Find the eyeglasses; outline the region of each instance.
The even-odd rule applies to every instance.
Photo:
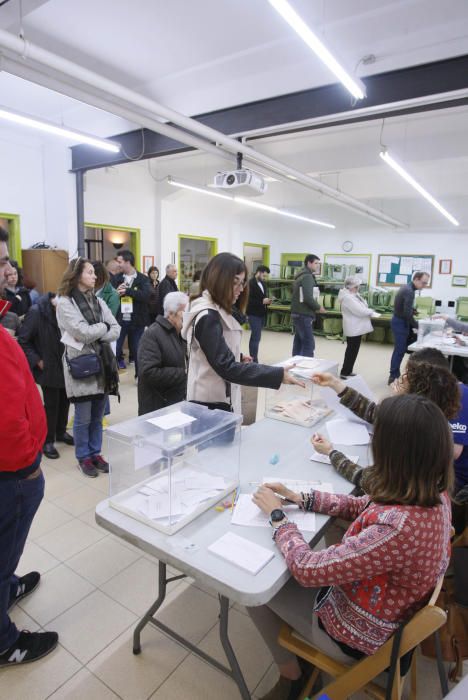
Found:
[[[244,289],[247,285],[247,281],[242,281],[235,278],[233,283],[235,288]]]

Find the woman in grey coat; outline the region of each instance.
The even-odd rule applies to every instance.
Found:
[[[73,429],[75,444],[75,451],[79,468],[85,476],[96,477],[99,471],[107,473],[110,468],[101,455],[102,441],[102,421],[106,398],[109,392],[118,393],[118,374],[115,358],[109,344],[120,336],[120,327],[109,308],[103,300],[95,296],[94,289],[96,278],[94,268],[90,261],[80,257],[72,261],[65,272],[58,292],[57,321],[62,334],[62,341],[65,347],[63,363],[66,393],[71,402],[75,403],[75,412]],[[102,369],[99,374],[80,379],[73,378],[70,370],[69,361],[80,356],[99,354]]]

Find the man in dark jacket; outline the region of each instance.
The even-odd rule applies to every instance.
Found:
[[[412,280],[409,284],[400,287],[395,297],[394,306],[394,312],[391,322],[391,326],[394,338],[394,350],[392,354],[388,384],[391,384],[394,380],[400,376],[400,365],[410,343],[413,328],[417,328],[418,323],[414,316],[415,312],[414,303],[415,291],[425,288],[429,282],[429,276],[427,273],[418,271],[413,273]]]
[[[178,273],[177,268],[175,265],[170,264],[166,266],[166,275],[164,279],[160,282],[158,290],[158,315],[164,315],[164,299],[167,294],[171,292],[178,292],[178,287],[175,281]]]
[[[70,445],[74,444],[73,436],[65,431],[68,421],[69,403],[65,389],[62,359],[64,351],[64,345],[60,342],[61,333],[58,327],[56,317],[56,296],[53,292],[40,297],[36,305],[32,306],[26,315],[18,334],[18,340],[24,351],[35,380],[42,388],[47,421],[47,435],[43,450],[43,454],[50,459],[56,459],[60,456],[54,444],[55,440]]]
[[[258,363],[258,352],[262,329],[265,323],[267,312],[267,308],[271,301],[267,294],[266,285],[266,275],[270,273],[270,269],[264,265],[259,265],[254,275],[249,282],[249,294],[247,310],[247,314],[251,332],[249,343],[249,354],[254,362]]]
[[[291,306],[291,314],[295,331],[292,354],[301,356],[314,357],[315,343],[313,332],[313,322],[317,312],[325,312],[318,302],[319,290],[314,273],[318,270],[320,263],[319,257],[313,254],[308,254],[304,260],[304,266],[296,275],[293,287]]]
[[[188,302],[188,297],[180,292],[174,292],[166,295],[164,303],[164,316],[158,315],[155,322],[147,329],[141,340],[138,353],[139,372],[138,383],[138,394],[139,416],[185,399],[186,391],[186,345],[180,335],[183,314]]]
[[[121,272],[113,278],[112,283],[121,297],[121,305],[117,316],[117,320],[121,327],[121,332],[117,343],[116,354],[120,369],[126,369],[122,354],[122,348],[126,337],[128,336],[129,353],[135,362],[135,377],[138,376],[137,356],[139,343],[144,331],[145,326],[149,325],[149,302],[151,294],[151,290],[148,277],[135,269],[135,259],[133,253],[129,250],[124,250],[119,252],[116,259],[120,266]]]

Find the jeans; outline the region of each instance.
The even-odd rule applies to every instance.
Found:
[[[294,326],[295,333],[292,352],[293,356],[298,355],[309,357],[314,357],[315,345],[315,341],[313,333],[313,318],[314,317],[302,314],[292,314],[292,318]]]
[[[135,364],[135,377],[138,377],[138,367],[137,363],[139,342],[144,332],[144,326],[133,326],[131,321],[124,321],[120,321],[121,329],[120,335],[117,341],[116,356],[118,360],[122,357],[122,350],[125,339],[128,335],[129,356],[131,356]]]
[[[390,377],[394,379],[398,378],[400,375],[400,366],[408,347],[410,335],[410,326],[408,322],[401,318],[393,316],[391,322],[391,326],[394,338],[394,348],[391,359],[390,370]]]
[[[352,373],[353,369],[360,347],[362,336],[358,335],[360,336],[347,337],[346,340],[347,345],[344,358],[341,374],[348,376]]]
[[[86,458],[101,454],[102,445],[102,422],[107,396],[101,398],[97,398],[75,403],[75,413],[73,427],[73,432],[75,444],[75,452],[76,458],[80,461]]]
[[[249,315],[248,319],[251,331],[251,334],[249,342],[249,353],[252,358],[254,362],[258,363],[258,352],[261,336],[262,329],[265,323],[265,317],[259,316]]]
[[[15,596],[18,584],[18,579],[14,574],[23,551],[30,527],[44,494],[44,477],[42,473],[37,477],[32,479],[0,479],[0,653],[9,648],[18,638],[19,632],[7,613],[9,601]],[[41,452],[33,463],[37,468],[40,464]]]
[[[66,431],[68,421],[69,401],[64,388],[42,387],[44,402],[44,406],[47,418],[47,432],[46,443],[51,443],[55,442],[56,438],[62,436]]]

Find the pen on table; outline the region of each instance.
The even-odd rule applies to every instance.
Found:
[[[277,494],[281,496],[283,503],[297,505],[297,504],[294,500],[290,499],[284,497],[279,494]],[[263,485],[263,482],[248,482],[250,486],[251,485]],[[316,484],[318,485],[322,483],[321,481],[312,481],[307,483],[312,484]]]

